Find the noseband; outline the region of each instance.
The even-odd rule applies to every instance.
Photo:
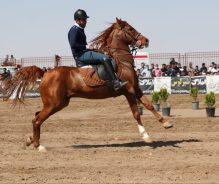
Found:
[[[137,42],[138,41],[138,37],[142,34],[140,33],[138,33],[138,34],[134,36],[130,33],[131,32],[124,28],[121,28],[121,30],[128,34],[133,40]]]

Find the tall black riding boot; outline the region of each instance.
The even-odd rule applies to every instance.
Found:
[[[116,75],[114,71],[114,69],[111,62],[111,59],[105,59],[103,63],[104,65],[104,67],[110,76],[112,80],[115,92],[116,91],[120,89],[125,86],[128,82],[126,81],[119,81],[119,80]]]

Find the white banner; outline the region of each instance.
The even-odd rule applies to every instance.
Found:
[[[171,77],[155,77],[154,80],[154,91],[160,91],[161,88],[166,88],[169,94],[170,93],[171,95]]]
[[[211,92],[215,92],[213,93],[218,94],[219,92],[219,75],[213,75],[209,76],[206,76],[206,83],[207,93]]]

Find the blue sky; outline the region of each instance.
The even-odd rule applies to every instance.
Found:
[[[198,51],[219,51],[219,0],[125,0],[57,0],[0,0],[0,20],[1,24],[0,33],[0,58],[4,58],[6,54],[12,54],[18,58],[24,57],[51,56],[58,54],[63,56],[67,56],[71,55],[69,44],[67,38],[68,31],[74,23],[73,16],[75,11],[80,8],[86,10],[90,18],[85,30],[88,42],[108,26],[108,23],[115,22],[115,18],[118,17],[125,20],[150,40],[150,46],[146,49],[149,53],[172,52],[181,52],[179,53]]]

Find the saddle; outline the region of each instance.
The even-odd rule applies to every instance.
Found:
[[[94,65],[85,65],[76,61],[78,68],[79,66],[79,71],[82,76],[84,81],[87,86],[91,86],[91,87],[104,85],[111,81],[110,75],[107,73],[103,65],[102,64]],[[112,59],[112,64],[115,72],[116,65],[114,61]]]

